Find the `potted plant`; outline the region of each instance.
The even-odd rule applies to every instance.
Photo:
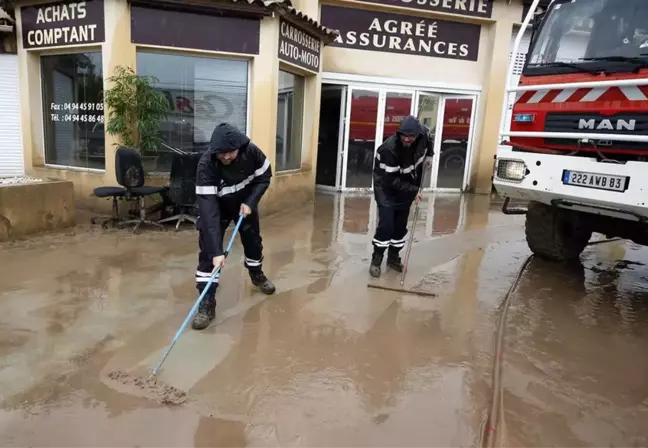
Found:
[[[154,89],[152,85],[158,82],[157,78],[150,76],[138,76],[131,67],[116,66],[114,75],[109,78],[112,87],[104,92],[104,100],[109,112],[107,119],[106,132],[119,137],[119,144],[139,150],[145,160],[147,154],[156,154],[163,140],[159,132],[161,121],[166,118],[169,110],[169,104],[167,98],[162,94]]]

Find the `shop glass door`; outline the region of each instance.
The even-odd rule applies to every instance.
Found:
[[[344,128],[346,108],[347,90],[346,86],[331,84],[323,84],[321,90],[319,130],[316,177],[316,185],[330,189],[338,188],[340,184],[344,142]]]
[[[343,173],[344,187],[351,189],[370,189],[372,185],[373,160],[378,128],[379,106],[380,91],[361,88],[349,88],[347,107],[346,139],[344,151]]]
[[[475,96],[444,96],[442,101],[443,121],[441,133],[441,142],[436,173],[436,188],[451,190],[464,190],[466,186],[466,175],[470,160],[471,136],[475,100]]]
[[[425,171],[422,183],[424,189],[435,188],[435,177],[431,174],[436,172],[436,167],[439,151],[440,141],[437,131],[437,123],[440,119],[442,111],[440,105],[442,98],[440,94],[425,92],[417,92],[416,105],[414,115],[418,117],[419,121],[428,128],[433,136],[435,154],[432,168]]]
[[[389,138],[393,136],[400,128],[400,124],[408,115],[412,114],[413,98],[413,92],[383,91],[379,103],[380,116],[379,129],[377,136],[379,144],[376,145],[376,149]]]
[[[385,94],[382,125],[382,134],[380,140],[381,144],[399,130],[401,122],[409,115],[412,114],[413,92],[403,92],[387,91]]]

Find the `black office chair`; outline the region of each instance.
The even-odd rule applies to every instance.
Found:
[[[158,223],[147,218],[147,210],[145,206],[145,198],[157,194],[163,197],[168,187],[150,186],[144,185],[145,181],[144,171],[140,155],[136,150],[124,147],[119,147],[116,152],[115,157],[115,166],[117,182],[126,189],[124,200],[135,201],[137,205],[135,211],[138,216],[137,218],[117,222],[117,227],[122,228],[129,225],[134,225],[133,232],[138,233],[141,225],[145,224],[164,229],[163,225]]]
[[[170,217],[157,221],[160,223],[172,222],[177,220],[176,231],[180,228],[181,223],[186,222],[196,223],[197,219],[195,216],[196,210],[196,197],[195,193],[196,177],[196,173],[201,154],[197,153],[182,154],[176,153],[173,157],[172,161],[168,194],[171,202],[174,206],[177,213]]]
[[[108,218],[104,217],[92,217],[90,222],[94,225],[101,221],[101,228],[106,229],[108,224],[112,223],[114,227],[120,220],[119,206],[118,201],[123,201],[126,195],[126,189],[122,187],[110,186],[94,188],[93,193],[96,197],[101,198],[112,199],[112,216]]]
[[[112,214],[109,218],[103,217],[92,217],[90,222],[94,225],[100,222],[103,229],[106,229],[110,222],[114,227],[121,221],[121,217],[119,209],[119,202],[126,200],[127,189],[122,186],[104,186],[93,189],[93,195],[99,198],[112,199]]]

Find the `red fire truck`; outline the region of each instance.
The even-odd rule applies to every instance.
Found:
[[[497,192],[505,198],[503,213],[526,213],[526,240],[533,253],[554,260],[577,259],[594,232],[632,240],[637,244],[648,245],[648,84],[648,0],[552,0],[546,11],[533,21],[531,42],[519,84],[507,90],[516,94],[511,121],[504,123],[495,162],[493,182]],[[514,45],[515,52],[539,2],[534,0]],[[530,201],[527,209],[511,209],[509,199]],[[507,75],[510,84],[512,67]]]

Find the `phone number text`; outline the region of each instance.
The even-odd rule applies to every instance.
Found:
[[[62,115],[53,113],[51,116],[51,121],[56,122],[79,122],[96,123],[94,122],[103,123],[104,121],[104,115],[88,115],[66,114]]]

